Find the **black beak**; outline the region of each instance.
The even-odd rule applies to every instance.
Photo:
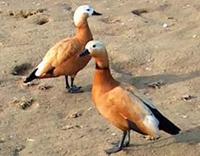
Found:
[[[99,13],[94,10],[92,14],[92,15],[97,16],[101,15],[103,14]]]
[[[79,56],[80,57],[82,57],[90,54],[88,50],[89,49],[85,49]]]

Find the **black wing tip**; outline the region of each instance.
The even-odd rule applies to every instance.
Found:
[[[181,129],[177,127],[176,128],[172,130],[170,134],[172,135],[176,135],[180,133],[181,131]]]
[[[180,133],[181,129],[178,127],[172,122],[163,115],[156,109],[152,108],[152,107],[145,103],[147,107],[151,110],[155,117],[158,119],[159,123],[159,129],[164,131],[172,135],[176,135]]]
[[[37,68],[27,77],[26,78],[23,82],[26,83],[30,82],[35,79],[38,78],[35,74],[37,70]]]
[[[30,79],[30,77],[26,77],[26,79],[22,82],[27,83],[28,83],[35,79],[34,77],[34,79]]]
[[[26,83],[30,82],[28,79],[28,77],[22,82]]]
[[[167,120],[163,121],[165,120],[162,120],[162,124],[159,126],[160,130],[162,130],[172,135],[176,135],[180,133],[181,129],[172,123],[171,121]]]

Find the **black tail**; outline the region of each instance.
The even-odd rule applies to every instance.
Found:
[[[148,107],[152,112],[157,119],[158,119],[159,123],[159,129],[164,131],[170,134],[175,135],[177,134],[182,130],[174,124],[160,113],[158,110],[151,107],[147,104],[146,104]]]
[[[35,74],[37,70],[37,67],[24,81],[24,83],[27,83],[37,78],[38,78]]]

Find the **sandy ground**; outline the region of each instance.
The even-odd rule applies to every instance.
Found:
[[[113,75],[119,80],[135,85],[138,89],[155,102],[160,111],[182,128],[182,134],[173,137],[161,132],[161,138],[156,141],[146,141],[140,134],[132,133],[131,138],[131,146],[125,150],[116,154],[120,156],[150,156],[200,156],[200,150],[200,0],[194,0],[122,0],[95,1],[39,0],[0,0],[0,116],[0,156],[7,156],[105,156],[104,149],[111,147],[111,142],[117,142],[121,136],[121,132],[105,121],[95,109],[91,101],[91,85],[94,66],[93,61],[77,75],[76,84],[83,86],[84,93],[71,95],[64,89],[64,77],[53,79],[35,81],[32,86],[24,86],[22,80],[41,60],[47,50],[59,40],[74,34],[74,28],[72,18],[73,13],[76,7],[82,4],[90,4],[98,11],[103,13],[103,17],[93,17],[88,20],[95,39],[102,40],[107,46],[109,53]],[[144,12],[139,16],[130,12],[138,9]]]

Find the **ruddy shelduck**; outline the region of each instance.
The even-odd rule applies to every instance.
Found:
[[[65,76],[66,83],[66,87],[70,93],[74,93],[81,92],[81,87],[76,87],[74,84],[74,79],[78,72],[82,69],[87,65],[91,58],[90,56],[81,58],[79,56],[80,53],[84,48],[87,42],[93,39],[92,33],[91,32],[87,21],[88,17],[95,15],[101,15],[101,13],[96,12],[91,6],[87,5],[82,5],[76,9],[73,20],[76,27],[76,34],[75,36],[71,38],[67,38],[62,40],[56,44],[47,52],[45,56],[41,62],[34,70],[25,80],[24,82],[26,83],[38,78],[38,79],[45,78],[57,77],[63,75]],[[71,78],[71,83],[69,86],[68,80],[68,76],[72,77]]]
[[[106,150],[106,153],[109,154],[117,152],[121,150],[125,147],[129,145],[130,139],[130,129],[144,135],[146,135],[151,139],[155,139],[159,138],[159,130],[162,130],[170,134],[175,135],[180,132],[180,128],[179,128],[160,113],[156,108],[151,101],[147,99],[144,95],[140,94],[136,88],[132,86],[122,84],[114,79],[111,74],[109,67],[109,61],[107,52],[105,47],[103,43],[99,41],[91,41],[87,43],[85,51],[80,54],[80,57],[85,57],[89,55],[95,59],[96,63],[96,68],[93,82],[92,91],[92,98],[94,103],[96,107],[100,113],[102,115],[116,127],[123,131],[123,136],[121,140],[117,146],[113,148]]]

